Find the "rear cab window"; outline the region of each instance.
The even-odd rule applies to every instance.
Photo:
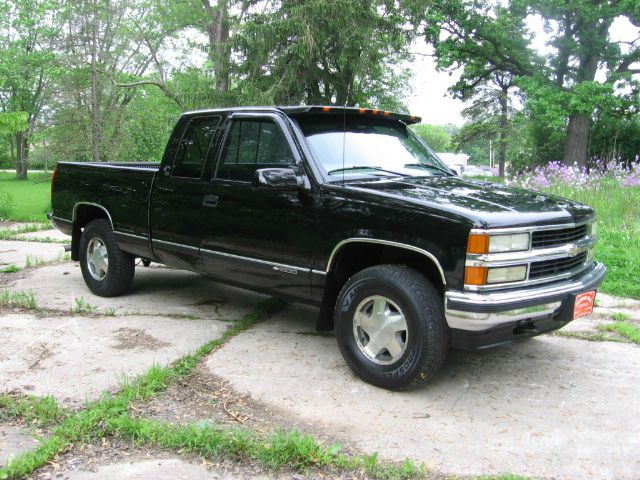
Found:
[[[183,134],[177,149],[173,164],[172,172],[172,176],[176,177],[191,178],[200,178],[206,158],[211,142],[215,135],[221,118],[220,116],[211,116],[207,117],[197,117],[190,120]]]

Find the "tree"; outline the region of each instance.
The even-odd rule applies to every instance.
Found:
[[[535,107],[552,107],[553,112],[563,109],[566,126],[563,161],[570,165],[576,164],[584,166],[588,157],[590,131],[594,116],[599,109],[616,110],[621,114],[630,110],[638,111],[632,99],[621,94],[626,89],[637,90],[639,85],[632,75],[640,73],[640,69],[632,67],[640,60],[640,35],[634,41],[624,42],[611,40],[610,31],[615,20],[625,19],[640,28],[640,6],[636,0],[611,0],[602,2],[598,0],[569,0],[562,2],[551,0],[514,0],[520,9],[527,8],[527,14],[539,14],[544,18],[548,31],[552,33],[550,43],[555,52],[545,59],[544,75],[534,75],[522,84]],[[599,68],[607,74],[603,83],[595,79]]]
[[[60,4],[54,0],[18,0],[1,4],[0,12],[0,109],[6,113],[27,112],[27,127],[13,132],[14,146],[16,153],[16,170],[18,178],[27,179],[29,155],[29,139],[36,129],[46,104],[50,99],[54,80],[59,74],[54,46],[60,35],[59,16],[61,9]]]
[[[634,96],[621,93],[628,90],[637,91],[638,85],[633,76],[640,72],[634,65],[640,58],[640,37],[628,42],[613,41],[609,34],[614,21],[624,19],[640,27],[639,3],[632,0],[569,0],[562,2],[551,0],[513,0],[505,7],[481,0],[471,2],[443,0],[425,4],[414,0],[407,0],[405,4],[424,37],[434,45],[439,67],[446,69],[463,68],[460,80],[451,89],[461,98],[469,98],[478,87],[507,74],[512,77],[512,85],[523,90],[526,95],[526,106],[533,119],[547,118],[538,130],[547,130],[550,125],[565,131],[563,159],[564,163],[584,165],[588,155],[589,135],[593,117],[600,108],[625,114],[637,108],[633,101]],[[545,57],[535,54],[530,47],[531,38],[525,27],[525,19],[538,14],[545,20],[553,52]],[[605,71],[607,79],[603,82],[595,81],[598,69]]]
[[[437,152],[449,152],[451,148],[451,135],[444,126],[440,125],[422,124],[418,124],[413,127],[414,131],[421,137]]]
[[[407,58],[407,43],[412,33],[405,25],[405,20],[393,3],[381,0],[312,0],[303,2],[283,0],[275,3],[272,8],[263,12],[250,12],[235,39],[239,60],[236,65],[244,92],[260,92],[262,98],[270,98],[277,104],[322,104],[376,106],[382,108],[405,109],[398,100],[406,89],[406,74],[401,65]]]
[[[413,17],[418,19],[424,36],[434,46],[438,69],[462,69],[460,78],[449,90],[455,97],[471,104],[462,113],[471,121],[457,137],[457,145],[468,144],[481,139],[497,139],[499,174],[504,176],[507,144],[513,112],[511,97],[515,88],[514,77],[527,75],[534,71],[534,67],[539,61],[529,47],[529,41],[524,34],[524,16],[520,10],[506,8],[481,0],[472,3],[470,8],[467,2],[443,1],[417,8],[417,4],[411,4]]]

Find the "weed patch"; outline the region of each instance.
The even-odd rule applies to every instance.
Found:
[[[25,309],[30,310],[37,310],[38,308],[35,296],[32,292],[24,291],[16,291],[2,290],[0,293],[0,306]]]
[[[2,273],[15,273],[21,270],[17,265],[10,265],[1,270]]]
[[[81,315],[90,314],[96,311],[97,307],[94,306],[85,301],[84,297],[74,298],[74,303],[70,309],[70,313],[73,315]]]
[[[640,346],[640,328],[633,324],[623,321],[618,321],[611,324],[598,326],[599,330],[603,331],[614,332],[636,344]]]
[[[25,261],[25,268],[30,268],[44,265],[46,262],[40,257],[29,255],[27,255]]]

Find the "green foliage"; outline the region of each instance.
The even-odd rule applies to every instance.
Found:
[[[452,139],[451,135],[445,126],[440,125],[418,124],[413,127],[414,131],[430,145],[432,149],[438,152],[447,152],[451,151],[452,145],[451,141]]]
[[[28,119],[29,116],[27,112],[19,111],[0,113],[0,135],[13,134],[22,131],[27,130],[29,126]]]
[[[614,332],[624,337],[634,343],[640,346],[640,329],[637,325],[624,321],[618,321],[611,324],[606,325],[602,325],[598,327],[600,330],[605,331]]]
[[[70,313],[73,315],[86,315],[91,314],[96,311],[97,307],[94,306],[88,303],[83,297],[79,297],[74,299],[74,303],[70,309]]]
[[[410,33],[404,29],[405,20],[393,3],[381,1],[317,0],[302,2],[284,0],[276,3],[274,8],[252,13],[241,26],[235,40],[240,59],[236,67],[242,80],[238,85],[242,98],[255,97],[259,103],[294,104],[301,103],[370,106],[405,111],[400,101],[406,91],[406,73],[401,62],[406,59],[407,43]]]
[[[3,268],[0,272],[5,273],[16,273],[20,271],[21,270],[19,266],[15,265],[10,265],[8,266]]]
[[[32,292],[24,291],[20,291],[0,290],[0,306],[31,310],[37,310],[38,308],[35,296]]]
[[[0,221],[5,221],[9,219],[13,216],[15,210],[15,206],[14,202],[13,197],[10,192],[4,190],[0,190]]]
[[[0,394],[0,419],[10,419],[18,417],[25,420],[31,424],[42,426],[48,425],[61,420],[66,415],[58,404],[55,398],[51,396],[47,396],[40,398],[33,396],[19,396],[6,393]]]

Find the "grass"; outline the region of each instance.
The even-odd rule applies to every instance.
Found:
[[[83,297],[79,297],[74,299],[74,303],[70,309],[70,313],[73,315],[79,315],[90,314],[96,311],[97,307],[90,305]]]
[[[28,180],[17,180],[14,173],[8,172],[0,172],[0,195],[0,212],[1,214],[8,200],[3,200],[5,197],[10,199],[11,204],[7,211],[2,215],[7,214],[5,219],[17,221],[35,221],[42,222],[46,221],[46,214],[50,209],[50,174],[44,173],[30,173]]]
[[[103,316],[107,316],[111,317],[115,316],[115,309],[113,308],[105,308],[103,312]]]
[[[601,325],[598,327],[600,331],[614,332],[623,337],[629,340],[637,345],[640,345],[640,329],[637,325],[624,321],[617,321],[614,323],[605,325]]]
[[[621,322],[626,321],[630,319],[630,315],[620,312],[616,312],[611,315],[611,317],[614,321]]]
[[[38,307],[35,296],[32,292],[24,291],[18,291],[0,290],[0,306],[32,310],[37,310]]]
[[[26,257],[25,262],[25,266],[23,267],[28,268],[35,267],[44,265],[46,262],[42,258],[37,256],[33,256],[28,254]]]
[[[19,266],[15,265],[12,264],[0,270],[3,273],[15,273],[21,270]]]
[[[38,231],[51,229],[52,228],[49,224],[36,222],[38,223],[27,224],[29,225],[23,225],[15,229],[0,229],[0,240],[17,240],[19,235],[26,233],[36,232]]]
[[[25,420],[30,424],[35,424],[41,426],[54,424],[64,418],[66,414],[58,404],[54,397],[48,396],[40,398],[33,396],[19,396],[8,394],[0,394],[0,419],[5,419],[19,417]]]

